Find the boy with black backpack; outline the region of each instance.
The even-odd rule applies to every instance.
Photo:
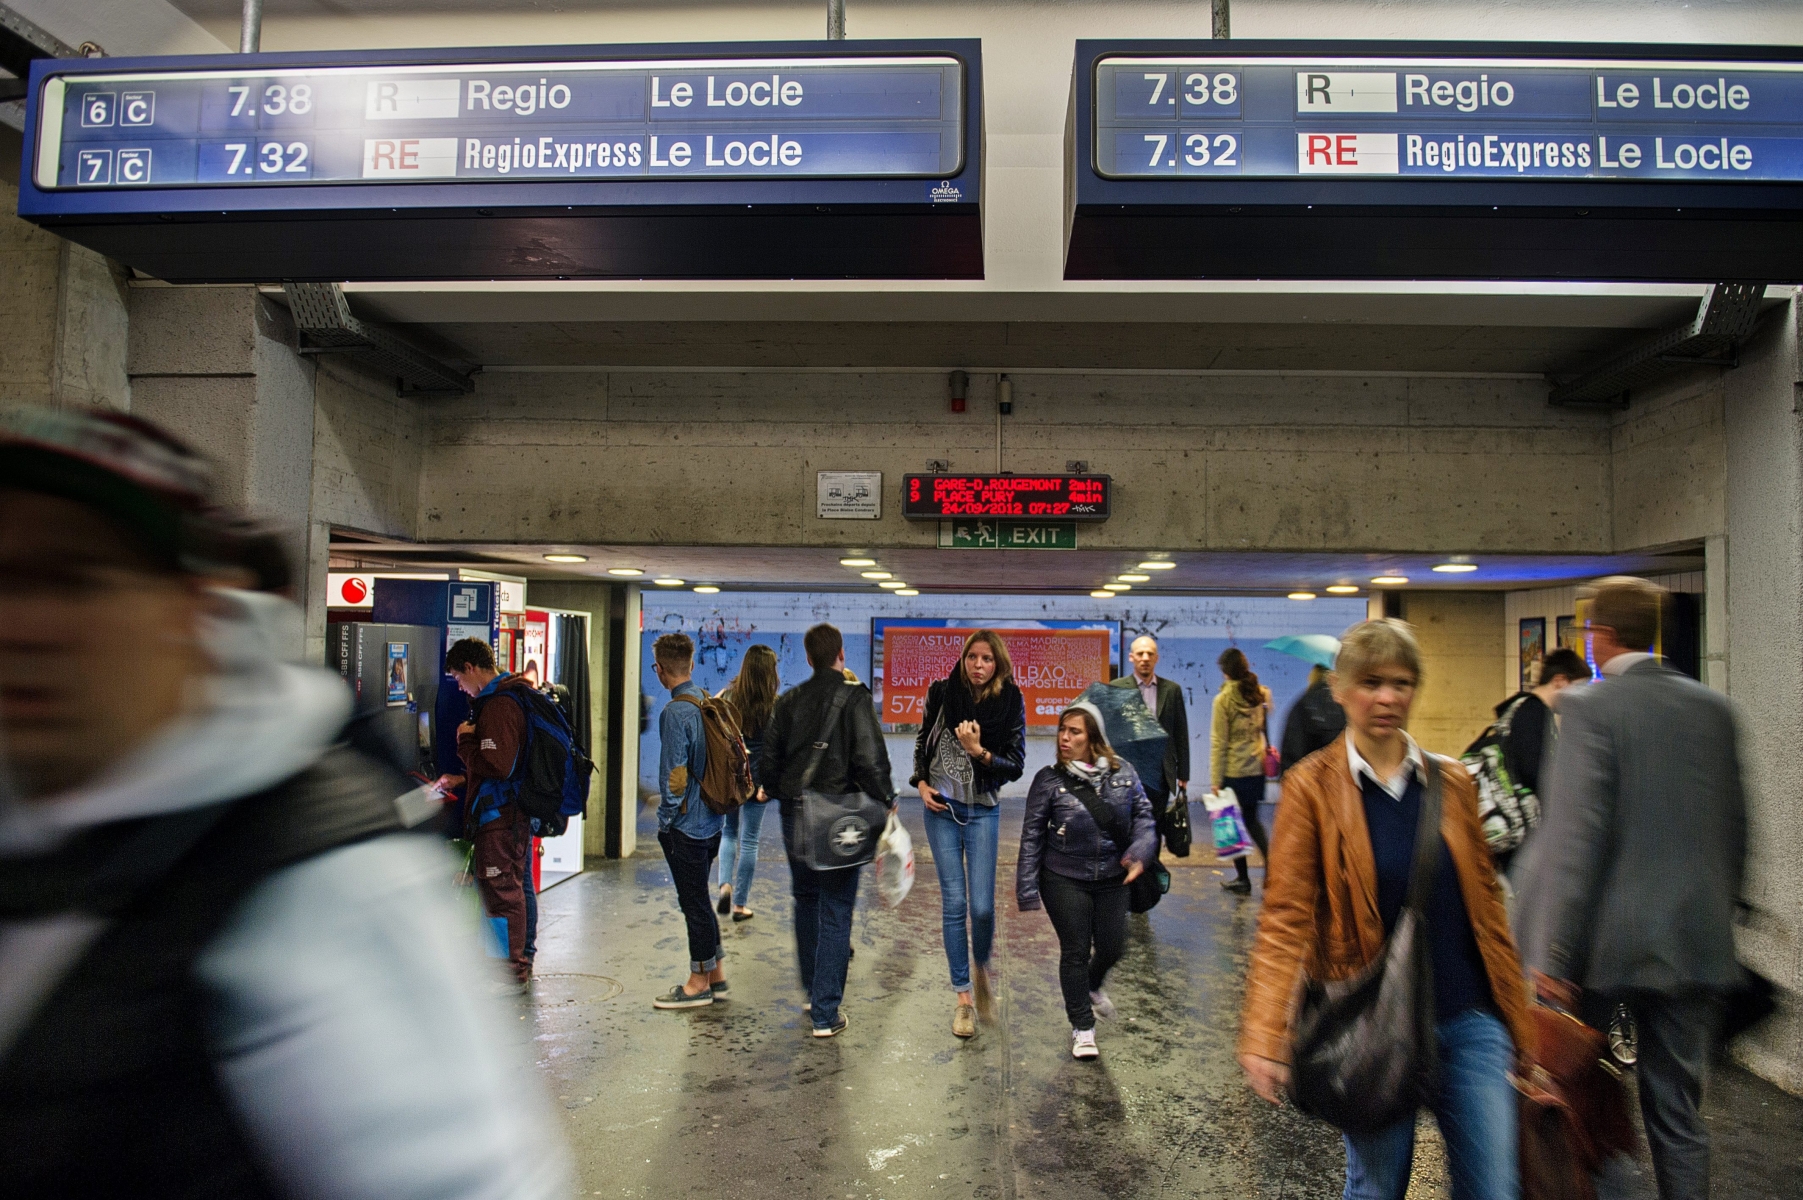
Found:
[[[1537,683],[1496,705],[1496,719],[1461,756],[1479,789],[1479,816],[1498,873],[1506,873],[1541,814],[1540,792],[1541,768],[1556,733],[1554,718],[1560,694],[1573,685],[1589,681],[1593,674],[1581,655],[1563,646],[1545,655]]]
[[[673,633],[659,636],[653,644],[654,672],[672,696],[660,717],[658,838],[666,857],[687,928],[690,956],[689,980],[654,998],[653,1006],[660,1009],[702,1008],[725,998],[727,984],[724,976],[719,926],[711,899],[709,879],[713,861],[718,854],[725,813],[745,802],[752,792],[746,753],[731,706],[712,699],[692,680],[694,645],[688,635]]]

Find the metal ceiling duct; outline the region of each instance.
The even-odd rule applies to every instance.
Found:
[[[381,373],[395,377],[414,391],[467,394],[475,389],[471,372],[419,348],[383,326],[361,320],[351,312],[347,299],[337,283],[287,283],[282,286],[302,340],[302,354],[348,354]]]
[[[1594,406],[1627,408],[1630,392],[1692,365],[1735,367],[1737,347],[1751,334],[1760,313],[1766,287],[1765,283],[1720,283],[1709,286],[1691,322],[1668,330],[1551,391],[1549,402],[1559,406]]]

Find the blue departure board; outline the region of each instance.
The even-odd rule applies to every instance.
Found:
[[[192,70],[50,73],[40,87],[33,179],[42,190],[127,189],[192,186],[266,188],[315,184],[668,179],[945,178],[958,174],[965,154],[962,63],[950,56],[747,58],[341,66],[274,70]]]
[[[1099,59],[1094,71],[1095,170],[1108,178],[1361,176],[1412,179],[1702,181],[1803,181],[1803,62],[1314,57],[1174,57],[1117,55]]]
[[[1803,279],[1803,48],[1782,46],[1486,43],[1480,42],[1124,39],[1077,42],[1068,133],[1065,278],[1074,279],[1474,279],[1699,282]]]

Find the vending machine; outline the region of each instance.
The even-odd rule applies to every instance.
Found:
[[[327,664],[336,669],[353,689],[359,713],[372,722],[397,752],[397,760],[407,762],[414,773],[431,779],[436,773],[440,726],[436,718],[440,690],[441,634],[436,626],[379,623],[355,621],[328,624]]]
[[[444,670],[444,655],[450,644],[467,637],[479,638],[492,648],[498,647],[499,615],[494,583],[487,581],[376,579],[372,615],[375,623],[426,626],[437,631],[429,661],[420,663],[420,671],[429,672],[438,685],[433,712],[434,729],[444,732],[434,743],[434,775],[461,774],[463,767],[457,755],[455,729],[472,715],[468,699]]]

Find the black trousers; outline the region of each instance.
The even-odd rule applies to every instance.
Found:
[[[1237,797],[1248,833],[1266,861],[1267,877],[1269,872],[1268,839],[1262,820],[1260,809],[1266,791],[1266,779],[1262,774],[1254,777],[1231,777],[1224,780],[1224,784]],[[1234,860],[1239,879],[1249,879],[1248,861],[1242,856]]]
[[[1601,1022],[1597,1027],[1607,1029],[1608,1013],[1616,1001],[1625,1004],[1634,1017],[1637,1035],[1637,1081],[1644,1126],[1661,1200],[1706,1200],[1710,1193],[1709,1133],[1700,1111],[1709,1056],[1720,1029],[1723,1007],[1718,993],[1699,989],[1677,993],[1631,991],[1596,998],[1600,1003],[1583,1014]],[[1605,1181],[1598,1194],[1606,1200],[1615,1190]]]
[[[690,970],[696,974],[711,972],[717,964],[722,952],[719,926],[710,894],[709,877],[712,863],[718,852],[720,837],[718,833],[705,840],[691,838],[674,829],[659,830],[658,838],[665,854],[685,920],[690,954]]]
[[[1066,1010],[1073,1029],[1094,1029],[1095,1022],[1089,993],[1101,990],[1106,974],[1121,958],[1125,948],[1129,895],[1122,877],[1098,882],[1075,880],[1045,869],[1040,875],[1041,899],[1060,941],[1059,979]]]

